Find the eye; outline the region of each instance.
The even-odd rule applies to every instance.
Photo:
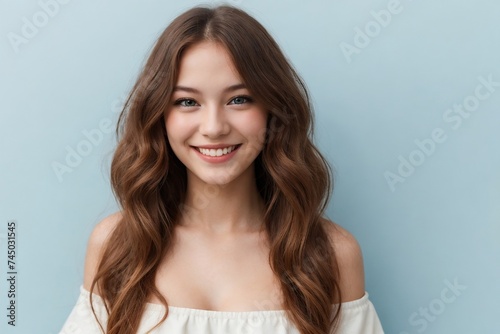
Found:
[[[253,99],[251,97],[247,96],[237,96],[232,99],[230,104],[236,104],[236,105],[240,104],[249,103],[253,101]]]
[[[197,104],[195,100],[187,98],[183,98],[176,100],[174,103],[174,105],[179,105],[185,107],[190,107],[197,106]]]

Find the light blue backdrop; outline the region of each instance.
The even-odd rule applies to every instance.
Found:
[[[364,252],[367,288],[387,333],[497,333],[500,326],[500,153],[500,2],[493,0],[461,1],[262,1],[229,1],[249,11],[269,29],[309,86],[316,112],[316,141],[336,170],[336,188],[327,214],[356,235]],[[56,0],[26,1],[0,0],[0,268],[0,333],[57,333],[75,303],[82,278],[86,242],[93,225],[117,208],[109,187],[109,163],[114,143],[113,128],[121,105],[156,37],[174,17],[199,1],[80,1]],[[17,221],[17,274],[16,327],[7,325],[7,222]]]

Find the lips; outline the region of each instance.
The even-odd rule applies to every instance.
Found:
[[[215,156],[220,156],[225,155],[232,152],[234,150],[235,146],[229,146],[231,147],[215,149],[210,149],[198,148],[199,152],[205,155],[214,157]]]
[[[241,143],[236,145],[229,145],[225,146],[221,145],[216,145],[197,147],[193,147],[197,150],[202,154],[209,157],[220,157],[229,154],[240,147]]]

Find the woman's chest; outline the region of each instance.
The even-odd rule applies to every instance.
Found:
[[[220,311],[251,311],[278,310],[283,308],[279,284],[270,267],[268,260],[269,251],[259,238],[249,236],[241,239],[215,240],[200,238],[193,238],[186,240],[180,238],[173,249],[164,260],[156,273],[155,282],[157,288],[171,306]],[[158,298],[152,297],[149,302],[159,303]]]

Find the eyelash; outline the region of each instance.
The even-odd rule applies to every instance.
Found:
[[[250,96],[244,95],[239,95],[232,98],[231,101],[234,101],[235,99],[242,98],[246,100],[245,102],[239,104],[235,104],[235,105],[239,105],[247,103],[250,103],[254,101]],[[188,106],[182,105],[183,102],[188,101],[195,101],[194,99],[188,98],[179,98],[181,99],[177,99],[174,103],[174,105],[179,105],[183,107],[191,107],[193,106]]]
[[[241,98],[242,98],[246,100],[247,101],[243,103],[249,103],[253,102],[253,100],[250,96],[244,95],[238,95],[240,96],[236,96],[230,100],[233,101],[234,99]]]

